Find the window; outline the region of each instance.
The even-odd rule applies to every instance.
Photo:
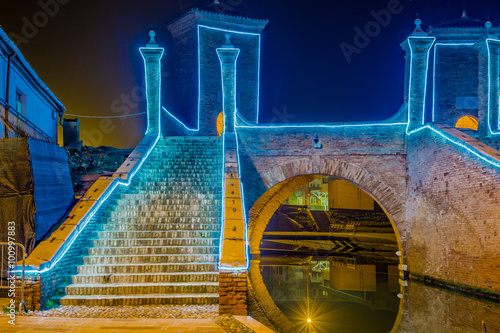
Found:
[[[19,91],[16,91],[16,100],[15,109],[18,115],[20,115],[26,118],[26,96]],[[20,132],[26,132],[26,125],[24,121],[21,117],[17,117],[16,125]],[[21,135],[18,133],[16,133],[16,137],[18,137]]]

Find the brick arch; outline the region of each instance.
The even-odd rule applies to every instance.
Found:
[[[314,179],[326,176],[333,176],[347,181],[357,186],[371,196],[382,208],[390,220],[397,237],[399,250],[405,253],[406,241],[405,208],[404,200],[397,195],[396,191],[374,174],[352,163],[338,159],[327,157],[317,157],[309,159],[303,158],[276,166],[260,174],[260,179],[266,190],[254,203],[249,211],[249,232],[250,254],[260,254],[260,243],[269,220],[284,200],[300,187]]]
[[[300,187],[317,178],[332,176],[348,181],[368,193],[382,208],[390,220],[397,237],[399,250],[405,254],[403,244],[406,244],[405,207],[404,202],[392,188],[375,175],[353,163],[331,158],[314,157],[310,159],[300,159],[273,167],[260,174],[259,183],[264,185],[265,191],[254,203],[249,212],[249,235],[250,251],[252,258],[249,269],[249,295],[261,308],[261,312],[278,330],[286,332],[295,332],[299,331],[275,304],[264,283],[260,269],[260,245],[264,232],[270,219],[282,202]],[[401,299],[399,313],[394,326],[393,331],[398,327],[401,317],[404,303]],[[400,258],[400,263],[402,263],[405,256]]]

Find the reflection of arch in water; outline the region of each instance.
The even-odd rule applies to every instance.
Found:
[[[471,129],[477,131],[478,129],[478,121],[475,117],[471,116],[464,116],[459,119],[458,120],[455,126],[456,128],[463,129]]]
[[[285,200],[300,187],[317,178],[331,176],[348,181],[360,188],[371,196],[382,208],[392,224],[397,240],[399,250],[404,253],[400,234],[405,235],[405,210],[404,201],[397,195],[395,191],[375,175],[349,162],[329,158],[327,159],[319,159],[314,162],[310,159],[301,159],[274,167],[261,174],[267,185],[267,191],[257,199],[250,210],[249,217],[249,233],[250,251],[255,259],[251,261],[249,273],[249,291],[262,308],[262,312],[272,324],[281,331],[288,332],[294,332],[299,330],[286,318],[274,302],[264,283],[260,269],[260,244],[267,225],[274,213]],[[400,301],[400,309],[393,330],[396,331],[402,316],[403,300]],[[403,263],[403,257],[400,257],[400,263]]]

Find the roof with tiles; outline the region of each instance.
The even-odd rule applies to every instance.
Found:
[[[214,1],[213,3],[207,6],[198,8],[193,8],[193,10],[198,10],[203,12],[215,14],[219,15],[230,16],[232,17],[246,19],[258,22],[268,22],[268,20],[262,19],[257,19],[245,13],[237,11],[234,7],[221,3],[218,1]]]
[[[438,24],[432,25],[428,28],[431,30],[440,29],[484,29],[487,21],[471,18],[468,17],[464,10],[462,17],[444,22]],[[500,28],[500,23],[492,23],[492,29]]]
[[[266,19],[258,19],[251,16],[245,13],[239,12],[235,8],[224,3],[221,3],[217,0],[207,6],[198,8],[192,8],[187,12],[175,19],[168,23],[169,26],[176,22],[181,21],[182,19],[190,14],[194,14],[198,17],[204,17],[213,20],[218,21],[222,19],[224,21],[228,21],[239,22],[248,25],[254,26],[258,28],[262,29],[266,26],[269,21]]]

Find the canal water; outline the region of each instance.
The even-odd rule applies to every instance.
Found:
[[[286,200],[274,214],[265,230],[260,247],[260,256],[252,260],[250,272],[250,285],[258,300],[255,307],[250,306],[250,313],[271,325],[280,332],[365,333],[407,332],[412,333],[448,333],[490,332],[500,333],[500,305],[431,287],[418,282],[405,280],[398,267],[400,262],[397,239],[392,225],[382,208],[367,194],[350,183],[330,177],[316,179],[300,188]]]
[[[314,255],[290,255],[282,258],[282,252],[261,255],[260,269],[264,283],[276,307],[297,328],[297,332],[353,333],[420,332],[500,332],[500,305],[479,300],[431,287],[418,282],[406,281],[404,287],[393,258],[387,258],[388,262],[367,263],[362,258],[333,256],[325,257]],[[278,320],[276,329],[285,332],[284,325],[280,329]]]

